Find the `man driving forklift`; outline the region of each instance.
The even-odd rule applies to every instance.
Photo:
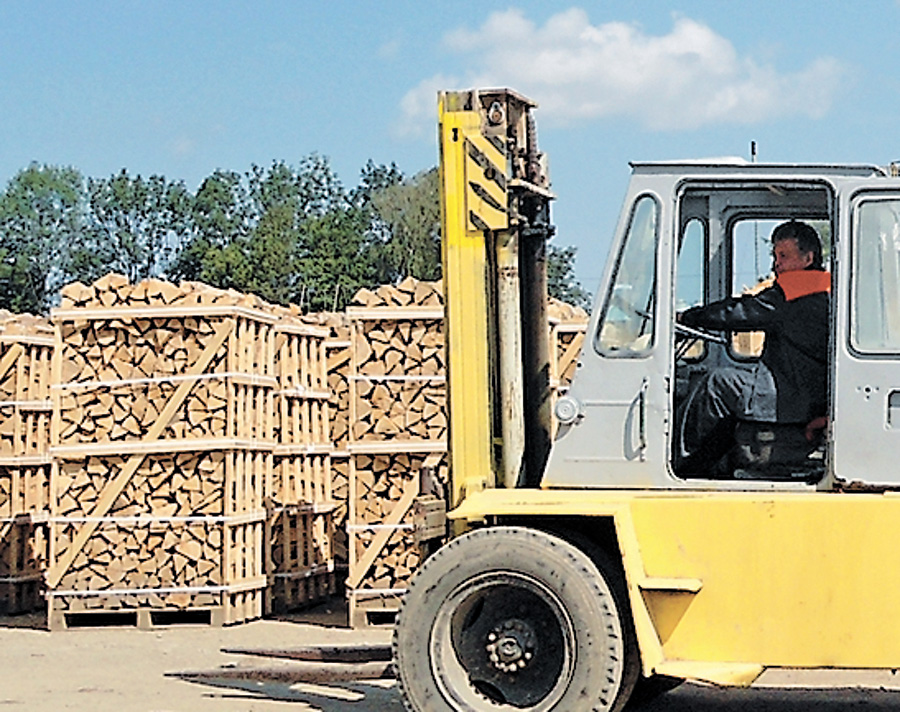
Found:
[[[775,283],[757,294],[731,297],[706,305],[688,309],[678,317],[685,326],[720,331],[762,331],[766,334],[763,350],[758,361],[749,367],[739,365],[712,369],[699,380],[681,407],[677,423],[674,459],[676,472],[681,476],[716,476],[735,442],[735,429],[739,422],[788,424],[802,429],[814,422],[822,424],[827,406],[830,274],[824,270],[821,240],[814,228],[801,221],[792,220],[776,226],[771,235]]]

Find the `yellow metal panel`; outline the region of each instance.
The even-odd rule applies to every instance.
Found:
[[[645,672],[659,672],[733,684],[748,684],[762,667],[900,668],[900,545],[900,497],[893,495],[800,492],[736,493],[611,492],[578,490],[483,491],[465,502],[452,516],[476,519],[493,515],[613,517],[616,525]]]
[[[470,230],[467,205],[466,162],[468,158],[465,149],[467,138],[480,135],[480,117],[476,111],[448,110],[442,96],[439,105],[440,124],[442,232],[445,316],[447,342],[448,396],[451,404],[449,434],[453,479],[453,503],[458,503],[467,494],[493,485],[491,452],[492,422],[489,403],[490,381],[488,338],[487,254],[482,232]]]
[[[756,663],[768,666],[809,667],[895,667],[900,665],[900,629],[896,592],[900,586],[900,498],[877,496],[837,494],[781,494],[771,495],[719,495],[704,497],[635,498],[630,508],[646,576],[697,578],[704,584],[696,596],[687,596],[680,611],[667,602],[657,611],[667,632],[662,642],[664,659]]]

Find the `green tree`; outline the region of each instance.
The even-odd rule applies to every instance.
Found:
[[[548,292],[550,296],[573,305],[589,310],[591,306],[591,295],[583,288],[576,278],[574,272],[574,263],[577,250],[574,246],[562,247],[548,244],[547,266]]]
[[[0,306],[15,312],[43,312],[50,308],[59,288],[67,279],[68,250],[78,240],[84,227],[86,207],[86,194],[83,176],[73,168],[33,164],[13,177],[0,199]]]
[[[229,171],[216,171],[202,182],[190,205],[184,228],[185,239],[170,268],[170,275],[175,278],[202,281],[221,288],[241,288],[250,270],[249,265],[243,263],[242,245],[246,240],[251,229],[252,217],[251,202],[245,185],[240,174]]]
[[[434,168],[419,174],[408,180],[387,185],[373,192],[371,202],[377,217],[383,226],[386,237],[383,241],[382,256],[388,281],[398,281],[409,276],[424,280],[435,280],[441,277],[440,217],[438,170]]]
[[[292,301],[312,311],[327,311],[343,309],[359,288],[377,286],[379,274],[372,237],[368,234],[369,216],[366,211],[357,207],[336,209],[320,217],[305,220],[300,229],[300,251],[302,256],[298,263],[298,282]]]
[[[68,272],[81,281],[90,281],[109,271],[115,271],[125,275],[133,282],[152,276],[159,276],[165,272],[173,250],[185,229],[187,213],[190,208],[190,197],[183,183],[170,183],[162,176],[154,175],[145,180],[139,175],[133,178],[124,170],[106,179],[92,179],[88,181],[89,215],[87,228],[82,234],[71,254]]]

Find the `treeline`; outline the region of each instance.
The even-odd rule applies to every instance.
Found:
[[[203,281],[213,286],[255,293],[272,303],[296,303],[312,311],[342,309],[359,288],[398,282],[408,276],[429,281],[440,277],[440,219],[436,168],[407,178],[397,167],[366,163],[356,187],[345,189],[326,158],[313,153],[294,167],[279,161],[266,168],[255,166],[245,173],[216,170],[192,193],[182,182],[155,175],[145,178],[122,171],[107,178],[86,178],[74,168],[33,164],[19,172],[0,195],[0,307],[15,312],[45,313],[56,301],[60,286],[73,280],[89,282],[110,271],[126,274],[133,283],[147,277]],[[552,296],[584,306],[588,298],[574,277],[574,248],[551,248],[549,273]]]

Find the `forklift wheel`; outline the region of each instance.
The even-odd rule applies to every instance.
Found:
[[[582,711],[614,712],[624,706],[631,689],[623,690],[625,642],[620,611],[612,592],[610,576],[577,547],[548,533],[521,527],[498,527],[469,532],[455,539],[427,560],[414,578],[397,619],[394,637],[394,662],[407,708],[420,712],[477,710]]]

